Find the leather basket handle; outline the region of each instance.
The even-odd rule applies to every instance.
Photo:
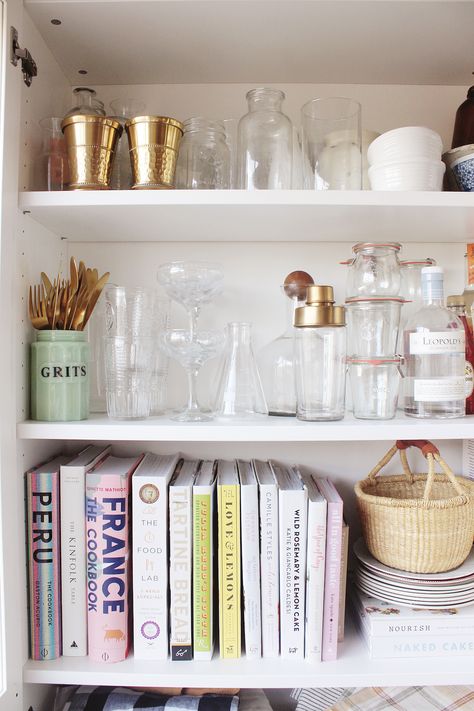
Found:
[[[397,449],[403,451],[410,447],[417,447],[421,451],[425,458],[427,458],[428,454],[437,455],[439,456],[439,451],[437,447],[429,441],[425,440],[397,440],[396,445]]]

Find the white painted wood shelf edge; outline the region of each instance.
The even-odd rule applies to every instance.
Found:
[[[80,658],[62,657],[53,661],[29,661],[24,665],[23,678],[25,683],[40,683],[137,686],[161,686],[267,688],[319,687],[401,686],[450,684],[455,685],[472,683],[472,657],[456,658],[417,658],[415,664],[413,659],[370,660],[364,643],[350,623],[346,633],[346,640],[339,645],[339,658],[336,662],[313,663],[307,660],[294,661],[286,659],[234,660],[223,660],[216,658],[209,662],[191,662],[151,661],[136,660],[131,656],[123,662],[108,665],[96,663],[85,657]]]
[[[209,423],[178,423],[164,417],[152,417],[144,420],[122,421],[109,419],[106,414],[93,414],[89,419],[78,422],[40,422],[28,420],[17,424],[17,436],[22,439],[125,441],[155,441],[178,442],[182,441],[235,442],[261,442],[389,441],[395,439],[466,439],[474,437],[474,416],[449,420],[422,420],[406,417],[402,413],[392,420],[365,421],[356,419],[349,413],[343,420],[332,422],[303,422],[292,418],[264,417],[260,419],[230,421],[223,419],[217,419]]]
[[[405,242],[466,242],[474,236],[474,196],[468,193],[430,192],[325,191],[298,190],[266,191],[135,191],[121,191],[20,192],[19,208],[39,223],[66,239],[79,242],[132,241],[219,241],[274,241],[351,242],[370,239],[376,228],[378,237]]]

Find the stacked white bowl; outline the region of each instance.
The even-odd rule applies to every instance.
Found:
[[[441,160],[442,148],[442,141],[440,136],[434,131],[426,127],[417,126],[399,128],[384,133],[373,141],[369,146],[367,155],[369,166],[368,174],[372,190],[379,190],[438,191],[442,190],[445,165]]]

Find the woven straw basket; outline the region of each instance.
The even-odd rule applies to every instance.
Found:
[[[474,523],[474,483],[467,479],[455,475],[439,454],[439,450],[431,442],[420,441],[398,441],[389,451],[366,478],[355,485],[355,490],[364,539],[371,554],[382,563],[397,569],[420,573],[438,573],[458,567],[468,557],[473,543]],[[428,474],[413,474],[409,466],[405,449],[411,446],[420,448],[428,463]],[[404,473],[376,478],[378,474],[393,457],[399,451]],[[436,461],[444,473],[434,474]]]

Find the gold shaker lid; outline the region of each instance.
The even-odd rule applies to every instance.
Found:
[[[306,304],[295,309],[294,316],[294,326],[298,328],[305,328],[331,326],[345,326],[345,311],[344,307],[338,306],[334,306],[334,296],[333,287],[326,285],[312,285],[307,288]]]

